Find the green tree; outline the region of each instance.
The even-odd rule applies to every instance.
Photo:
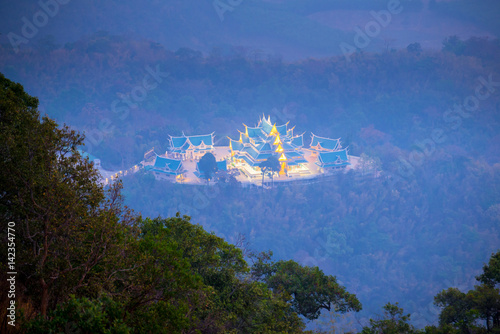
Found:
[[[475,278],[482,283],[494,286],[500,283],[500,251],[491,256],[488,264],[483,266],[483,273]]]
[[[70,293],[94,294],[111,281],[107,270],[121,262],[116,260],[124,249],[120,243],[126,239],[128,222],[132,218],[122,207],[119,194],[120,183],[115,184],[110,190],[107,197],[99,181],[99,175],[88,160],[82,159],[77,149],[83,142],[83,136],[65,126],[60,127],[52,120],[46,117],[40,118],[37,99],[26,94],[20,84],[15,84],[0,74],[0,180],[2,191],[0,195],[0,215],[3,222],[12,221],[16,223],[16,269],[19,273],[18,282],[26,287],[26,293],[40,313],[45,316],[49,309],[54,309],[57,302],[66,300]],[[3,228],[1,237],[6,238],[7,228]],[[6,255],[1,260],[4,267]]]
[[[407,46],[407,51],[411,53],[414,53],[418,55],[421,53],[422,53],[422,48],[420,43],[416,42],[414,43],[412,43]]]
[[[468,333],[472,330],[491,332],[500,332],[500,292],[496,285],[498,284],[499,262],[500,251],[491,256],[488,265],[483,266],[483,273],[475,278],[482,283],[466,293],[464,293],[455,288],[450,288],[441,292],[435,296],[435,304],[443,308],[439,316],[440,322],[440,329],[432,329],[435,330],[442,330],[451,326],[459,332],[464,333]],[[484,326],[476,320],[484,320]]]
[[[461,40],[458,36],[457,37],[456,35],[445,38],[443,42],[443,46],[442,50],[448,52],[454,53],[456,55],[461,55],[464,53],[465,47],[465,42]]]
[[[277,157],[275,156],[270,156],[267,160],[267,165],[270,171],[273,186],[274,188],[274,175],[275,173],[279,173],[281,169],[281,165]]]
[[[467,298],[467,295],[456,288],[450,288],[441,292],[435,296],[434,301],[435,305],[443,308],[439,316],[440,325],[451,325],[460,330],[464,333],[468,333],[474,322],[477,318],[477,314],[471,310],[471,306],[470,302]]]
[[[398,302],[394,304],[388,303],[383,307],[384,311],[384,319],[378,320],[370,319],[370,326],[364,326],[361,334],[412,334],[423,333],[416,329],[413,325],[409,324],[410,318],[410,314],[405,315],[403,309],[398,306]]]
[[[262,179],[262,185],[263,187],[265,173],[266,174],[267,173],[271,176],[273,183],[274,181],[274,173],[278,172],[281,170],[281,166],[277,157],[275,156],[271,156],[266,159],[266,160],[261,162],[259,165],[260,169],[261,167]]]
[[[289,294],[292,298],[291,303],[294,311],[308,319],[313,320],[318,318],[322,309],[331,310],[342,313],[353,311],[359,312],[362,307],[355,295],[347,292],[345,288],[339,284],[334,276],[327,276],[317,267],[312,267],[302,266],[291,260],[287,261],[269,262],[271,253],[265,254],[259,256],[252,269],[253,278],[264,282],[274,291]]]
[[[271,291],[266,284],[248,280],[249,269],[240,249],[211,233],[205,232],[201,226],[192,224],[189,216],[162,219],[145,219],[139,224],[141,229],[140,248],[147,251],[133,262],[145,263],[141,276],[134,282],[130,282],[130,287],[136,287],[136,293],[128,298],[138,304],[136,308],[126,308],[133,315],[133,328],[140,328],[145,332],[173,332],[196,330],[203,332],[230,332],[247,333],[264,332],[268,333],[279,332],[296,333],[304,328],[303,322],[293,310],[286,297]],[[159,303],[164,306],[153,313]],[[143,318],[153,319],[145,324]]]
[[[211,153],[207,153],[200,159],[199,164],[199,168],[202,173],[203,173],[203,177],[207,180],[207,184],[209,184],[209,180],[214,176],[218,169],[216,160],[215,156]]]
[[[484,320],[488,334],[494,329],[500,332],[500,297],[499,290],[489,285],[483,284],[482,285],[476,286],[475,289],[468,292],[467,297],[473,309],[477,311],[478,318]]]
[[[126,313],[123,305],[115,301],[107,295],[104,295],[99,298],[94,300],[72,296],[67,302],[59,304],[55,310],[49,312],[49,320],[46,320],[42,317],[38,317],[26,325],[25,329],[30,333],[36,334],[55,333],[108,333],[125,334],[132,333],[133,329],[127,326],[124,321],[126,317]]]

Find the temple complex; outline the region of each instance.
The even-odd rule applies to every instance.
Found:
[[[229,138],[229,146],[214,146],[214,133],[203,135],[195,135],[169,136],[168,148],[164,155],[159,155],[152,149],[146,153],[141,164],[144,169],[154,174],[156,179],[161,179],[194,184],[203,182],[204,173],[199,169],[199,161],[207,153],[213,154],[216,159],[217,169],[235,177],[238,181],[258,184],[262,182],[263,172],[262,166],[267,164],[269,158],[274,157],[275,168],[273,174],[273,180],[280,182],[301,179],[310,179],[341,170],[353,168],[359,158],[349,155],[347,148],[342,147],[340,138],[334,139],[318,136],[311,132],[311,140],[307,148],[304,144],[304,133],[294,135],[294,127],[289,127],[289,122],[279,125],[272,122],[270,117],[261,116],[256,126],[252,127],[243,124],[244,131],[238,130],[239,138],[235,139]],[[123,174],[111,175],[111,180]],[[269,167],[265,172],[267,177],[270,172]]]

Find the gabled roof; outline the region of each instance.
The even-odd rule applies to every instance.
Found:
[[[267,160],[270,156],[274,155],[271,153],[261,153],[257,156],[256,160],[260,161],[263,160]]]
[[[258,147],[257,145],[257,150],[260,152],[272,151],[274,149],[271,146],[271,144],[267,142],[263,142],[265,143],[261,143]]]
[[[304,144],[303,143],[303,134],[298,136],[297,136],[293,138],[292,137],[291,144],[299,148],[302,148]]]
[[[193,136],[187,136],[188,139],[190,143],[194,146],[200,146],[202,142],[207,146],[213,146],[213,132],[212,134]]]
[[[245,152],[249,154],[254,160],[258,158],[259,152],[252,146],[248,146],[243,149],[243,152]]]
[[[333,151],[338,149],[340,145],[340,138],[338,139],[333,139],[322,137],[317,136],[313,134],[312,133],[312,138],[311,142],[310,147],[319,147],[324,149]]]
[[[243,143],[249,143],[250,141],[249,142],[249,137],[244,133],[240,132],[240,139],[242,142]]]
[[[349,164],[348,154],[347,153],[347,149],[337,151],[333,152],[320,152],[318,156],[318,161],[319,161],[321,165],[328,165],[332,166],[337,165],[342,165]]]
[[[233,151],[239,151],[243,150],[244,146],[243,143],[240,142],[232,139],[230,139],[230,146]]]
[[[290,151],[295,149],[295,147],[291,145],[290,144],[285,142],[282,146],[285,151]]]
[[[183,146],[186,143],[187,139],[186,137],[172,137],[171,135],[171,147],[174,148],[179,148]]]
[[[273,126],[270,121],[270,119],[266,119],[264,116],[259,122],[259,126],[261,126],[263,130],[266,134],[269,134],[271,131]]]
[[[265,137],[266,134],[263,131],[261,127],[250,127],[246,126],[246,132],[250,138],[256,138]]]
[[[171,159],[158,156],[156,156],[155,162],[153,167],[156,169],[159,168],[163,169],[167,169],[171,171],[177,171],[181,169],[182,165],[182,164],[181,160]]]
[[[287,127],[288,123],[287,123],[285,124],[284,124],[280,126],[276,126],[277,131],[281,134],[279,135],[286,136],[287,134]]]

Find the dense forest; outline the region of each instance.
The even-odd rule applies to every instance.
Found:
[[[335,276],[327,275],[317,265],[302,265],[292,260],[273,260],[271,252],[253,252],[244,238],[239,237],[234,245],[190,222],[190,217],[176,213],[174,218],[144,218],[123,205],[121,181],[104,189],[98,181],[98,171],[77,152],[84,139],[80,134],[45,117],[40,117],[37,99],[25,93],[22,86],[0,76],[0,150],[2,157],[0,172],[0,213],[2,217],[2,246],[1,275],[2,332],[53,333],[303,333],[306,321],[314,320],[327,311],[337,314],[360,311],[363,307],[357,296],[349,292]],[[476,280],[482,283],[466,293],[452,286],[434,296],[434,304],[440,308],[439,325],[418,330],[409,322],[411,317],[396,303],[384,305],[385,317],[371,319],[363,327],[361,333],[490,333],[500,331],[500,251],[492,256]],[[348,245],[344,236],[333,228],[326,232],[327,240],[323,243],[325,256],[352,255],[355,262],[367,261],[370,256],[359,257],[358,246],[362,251],[373,246],[356,235],[357,242]],[[285,187],[265,194],[247,188],[248,198],[260,196],[274,203],[274,211],[265,213],[261,224],[254,222],[254,227],[263,230],[285,210],[293,210],[279,205],[294,197],[293,188]],[[244,192],[235,184],[225,186],[221,183],[211,188],[240,197]],[[343,187],[354,187],[352,175],[340,176],[336,183]],[[310,219],[327,220],[338,217],[310,210]],[[381,234],[382,247],[402,247]],[[377,231],[385,222],[364,225],[368,232]],[[430,273],[419,267],[424,276],[439,275],[439,270]],[[300,198],[304,202],[310,194],[305,188]],[[403,243],[409,233],[402,233],[397,239]],[[390,211],[398,204],[386,199]],[[355,209],[339,205],[344,214]],[[244,216],[232,223],[244,226]],[[412,287],[423,286],[421,282],[408,282]],[[430,263],[443,269],[447,263]],[[208,184],[205,189],[205,199],[214,197],[206,192]],[[334,270],[342,272],[344,268],[335,265]],[[306,243],[298,238],[289,242]],[[325,191],[329,183],[320,183]],[[287,216],[294,217],[294,212],[286,212]],[[317,257],[316,264],[325,265]],[[403,248],[399,253],[414,250]],[[440,243],[453,242],[441,239]]]
[[[86,150],[103,160],[106,169],[128,168],[142,159],[143,154],[153,146],[161,153],[168,147],[168,135],[208,133],[215,131],[219,146],[227,142],[226,136],[236,137],[243,123],[253,126],[264,112],[279,122],[292,122],[298,133],[309,131],[328,137],[340,137],[353,155],[365,154],[380,156],[385,170],[392,169],[387,164],[432,136],[436,128],[444,131],[439,148],[453,155],[470,156],[493,163],[498,161],[499,143],[495,126],[498,122],[498,56],[500,48],[498,40],[475,38],[463,41],[453,36],[444,41],[443,52],[422,51],[418,43],[401,50],[394,50],[379,54],[360,52],[350,56],[349,61],[343,56],[320,59],[310,59],[289,63],[273,56],[255,57],[249,49],[233,48],[228,52],[215,48],[209,56],[190,49],[168,50],[156,43],[99,33],[85,39],[48,50],[42,48],[16,53],[6,46],[1,49],[0,66],[7,77],[25,83],[42,101],[41,110],[59,121],[87,133]],[[474,112],[456,110],[455,105],[463,105],[474,92],[485,81],[491,81],[488,98],[480,100],[479,106],[466,107]],[[157,78],[147,84],[151,89],[143,88],[144,79]],[[435,154],[429,160],[442,158],[444,154]]]

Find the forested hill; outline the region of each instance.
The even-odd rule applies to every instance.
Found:
[[[249,1],[201,0],[137,1],[127,0],[120,1],[112,0],[67,1],[55,6],[53,1],[42,1],[21,0],[13,2],[0,2],[0,13],[5,13],[0,21],[0,43],[9,43],[8,34],[12,32],[22,37],[23,17],[32,23],[36,13],[47,8],[50,18],[41,28],[28,34],[30,42],[50,48],[55,45],[74,42],[99,30],[117,34],[125,34],[140,39],[150,39],[173,48],[188,47],[208,53],[215,46],[223,48],[232,45],[242,45],[250,47],[258,53],[274,53],[283,55],[287,59],[296,59],[341,54],[340,42],[353,41],[355,26],[363,27],[375,18],[368,11],[387,10],[390,1],[384,0],[255,0]],[[426,48],[439,49],[441,39],[449,35],[458,34],[465,38],[472,36],[500,36],[497,16],[499,5],[496,0],[456,1],[401,0],[397,2],[403,10],[392,17],[389,24],[383,27],[381,35],[375,37],[365,51],[381,51],[390,47],[401,48],[415,41],[423,41]],[[31,44],[20,46],[31,48]]]
[[[215,131],[221,145],[227,136],[236,137],[243,124],[252,125],[265,112],[278,122],[290,121],[298,133],[308,130],[320,135],[341,138],[353,155],[364,153],[381,156],[385,170],[392,168],[389,162],[396,160],[403,150],[408,153],[420,142],[430,137],[434,129],[444,129],[447,136],[445,145],[439,145],[449,154],[495,163],[499,156],[499,141],[495,127],[498,122],[498,92],[494,92],[468,117],[453,110],[454,104],[463,103],[483,80],[499,81],[498,56],[500,52],[499,42],[476,38],[465,41],[455,38],[448,38],[443,52],[421,52],[417,44],[412,48],[379,54],[361,53],[353,54],[348,62],[344,56],[287,63],[277,58],[256,58],[245,49],[233,48],[229,54],[215,53],[205,57],[197,51],[186,49],[170,51],[156,43],[97,33],[91,37],[51,50],[37,49],[16,54],[6,46],[1,49],[0,68],[7,76],[23,83],[40,98],[42,110],[52,117],[87,133],[87,150],[102,159],[104,166],[110,169],[128,167],[140,161],[144,153],[153,146],[160,152],[166,149],[168,135],[207,133]],[[146,82],[155,89],[143,89],[144,78],[149,80],[151,73],[157,73],[158,81]]]

